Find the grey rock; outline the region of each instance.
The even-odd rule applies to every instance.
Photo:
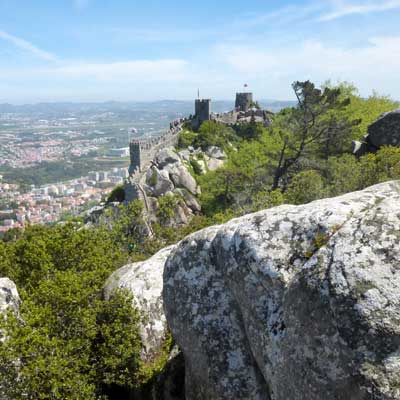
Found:
[[[155,159],[157,166],[161,169],[165,167],[166,165],[176,163],[180,163],[181,161],[179,155],[171,148],[166,148],[159,151],[156,156]]]
[[[398,109],[393,111],[383,114],[379,119],[369,126],[368,131],[368,140],[371,144],[377,148],[379,148],[385,145],[398,146],[400,145],[400,109]]]
[[[105,207],[104,205],[102,206],[95,206],[86,212],[85,219],[85,223],[94,223],[92,224],[99,222],[100,219],[104,211]]]
[[[360,157],[368,153],[368,145],[365,143],[364,143],[357,141],[353,141],[352,144],[352,152],[356,157]]]
[[[224,165],[224,160],[216,158],[208,158],[210,159],[206,160],[208,170],[213,171],[214,171],[220,168]]]
[[[285,205],[235,219],[223,225],[209,228],[191,235],[178,244],[168,257],[164,271],[164,307],[170,329],[185,358],[187,400],[241,399],[300,400],[335,400],[400,399],[400,371],[400,182],[389,182],[336,198],[320,200],[303,206]]]
[[[201,206],[198,201],[196,197],[184,189],[178,189],[180,188],[176,189],[175,189],[174,193],[178,194],[181,198],[182,197],[185,203],[192,211],[197,213],[201,212]]]
[[[183,150],[179,152],[179,155],[181,159],[185,161],[189,161],[190,159],[190,151],[186,149],[187,150]]]
[[[197,184],[195,180],[189,172],[185,166],[181,165],[173,164],[169,164],[164,168],[168,171],[170,178],[176,187],[180,188],[184,188],[193,194],[197,194],[198,192]]]
[[[174,189],[174,185],[169,178],[169,173],[165,170],[160,170],[154,166],[148,170],[146,174],[146,183],[150,188],[151,195],[157,197],[164,195],[168,192]]]
[[[129,177],[124,183],[125,200],[127,203],[138,199],[142,199],[142,195],[137,182],[135,181],[133,177]]]
[[[184,375],[185,377],[184,359],[182,353],[175,347],[172,351],[169,359],[161,374],[157,376],[157,377],[152,388],[152,400],[185,400],[185,394]],[[145,397],[138,397],[141,400]]]
[[[162,278],[165,261],[168,256],[174,247],[167,247],[156,254],[148,260],[127,265],[119,269],[112,274],[107,281],[103,290],[104,298],[109,299],[113,292],[117,289],[127,289],[133,296],[133,305],[139,311],[142,318],[140,326],[140,335],[142,340],[143,348],[142,356],[145,361],[151,360],[160,352],[167,333],[167,325],[163,307],[162,290],[163,282]]]
[[[222,160],[226,159],[226,155],[225,153],[220,147],[216,146],[211,146],[207,148],[206,153],[210,158],[220,159]]]
[[[21,302],[15,283],[8,278],[0,278],[0,313],[5,311],[8,309],[12,310],[16,313],[18,313]]]
[[[159,208],[159,206],[157,198],[153,197],[148,197],[147,200],[148,207],[148,211],[147,215],[148,217],[148,221],[153,224],[156,223],[158,223],[158,219],[157,215]]]
[[[189,223],[191,216],[192,218],[192,213],[191,211],[186,204],[181,202],[177,206],[175,212],[175,214],[171,222],[171,225],[174,226],[186,225]]]

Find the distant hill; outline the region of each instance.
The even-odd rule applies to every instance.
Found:
[[[76,114],[110,112],[143,111],[160,111],[176,113],[184,115],[189,115],[193,113],[194,106],[193,101],[163,100],[151,102],[119,102],[113,101],[98,103],[83,103],[63,102],[16,105],[6,103],[0,104],[0,113],[37,114],[56,116],[61,116],[70,113]],[[283,108],[296,104],[292,101],[260,100],[259,103],[264,107],[273,111],[278,111]],[[221,112],[233,109],[234,105],[234,101],[217,100],[212,102],[212,108],[214,112]]]

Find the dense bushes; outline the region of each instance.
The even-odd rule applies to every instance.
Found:
[[[107,201],[107,203],[116,202],[122,203],[125,199],[125,193],[123,185],[119,185],[113,189],[109,195]]]
[[[240,135],[243,140],[236,140],[233,150],[227,146],[228,159],[223,168],[198,177],[202,190],[201,199],[203,210],[209,217],[217,213],[226,212],[237,215],[286,202],[300,204],[328,196],[333,196],[360,189],[382,181],[399,178],[399,148],[383,148],[376,154],[369,154],[358,160],[351,154],[351,141],[366,133],[367,126],[375,120],[381,113],[395,108],[398,104],[385,97],[380,97],[375,94],[365,100],[358,96],[354,87],[344,84],[319,90],[309,82],[299,82],[293,85],[298,94],[300,101],[296,109],[285,109],[275,115],[272,127],[267,129],[258,127],[258,133],[249,140],[249,135],[243,132],[251,131],[251,124],[241,127]],[[274,193],[274,202],[270,198],[270,193]],[[280,192],[281,196],[276,197],[276,192]]]
[[[106,231],[99,229],[91,230],[79,229],[69,224],[64,226],[50,227],[36,226],[27,228],[20,239],[14,242],[0,243],[0,275],[10,277],[17,285],[23,302],[19,318],[12,315],[2,319],[2,329],[8,340],[0,344],[0,397],[19,399],[98,399],[112,385],[131,387],[140,383],[135,377],[139,375],[141,364],[139,354],[141,347],[137,326],[140,316],[132,307],[132,300],[126,293],[120,292],[109,302],[102,300],[101,290],[109,274],[127,260],[125,254]]]

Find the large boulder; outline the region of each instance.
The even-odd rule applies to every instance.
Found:
[[[201,212],[201,206],[196,197],[184,189],[179,189],[179,188],[174,190],[174,194],[175,193],[183,199],[187,207],[194,212],[197,213]]]
[[[400,399],[400,182],[390,182],[332,199],[325,199],[301,206],[286,205],[242,217],[220,226],[211,227],[191,235],[178,244],[168,257],[164,271],[164,305],[171,332],[184,354],[186,375],[186,400],[242,399],[299,400],[333,400]]]
[[[215,158],[211,158],[207,159],[207,166],[208,170],[213,171],[214,171],[220,168],[224,165],[224,160]]]
[[[155,161],[157,165],[160,169],[164,168],[165,166],[169,164],[180,163],[181,161],[180,156],[172,149],[174,148],[164,148],[158,152],[155,158]]]
[[[0,278],[0,313],[5,311],[9,309],[13,310],[16,313],[18,313],[21,302],[15,283],[8,278]]]
[[[182,188],[187,189],[190,193],[194,194],[198,194],[198,189],[197,184],[194,178],[189,172],[186,167],[180,164],[168,164],[165,168],[168,172],[171,180],[177,188]]]
[[[174,189],[174,185],[169,178],[169,173],[165,170],[160,170],[154,166],[148,170],[146,174],[146,180],[147,188],[149,191],[149,195],[157,197],[162,196]]]
[[[400,109],[392,111],[383,114],[379,119],[369,126],[368,131],[368,142],[377,148],[379,148],[385,145],[400,146]]]
[[[114,272],[106,282],[103,292],[105,299],[109,299],[117,289],[127,289],[133,296],[133,305],[139,312],[141,316],[140,329],[139,333],[142,341],[142,358],[145,363],[151,366],[163,352],[165,341],[168,335],[168,329],[163,307],[162,291],[163,281],[162,275],[166,259],[175,246],[170,246],[160,251],[148,260],[127,265]],[[154,379],[144,387],[131,393],[132,400],[146,399],[159,400],[184,400],[184,364],[182,355],[178,348],[174,346],[161,373],[155,375]]]
[[[211,158],[219,159],[223,160],[227,158],[225,153],[220,147],[216,146],[209,146],[206,151],[206,155],[210,157]]]
[[[103,290],[105,299],[109,299],[113,292],[118,289],[127,289],[133,296],[133,305],[139,312],[142,317],[140,328],[140,334],[143,346],[142,356],[144,360],[149,361],[153,359],[161,350],[167,334],[167,327],[166,320],[163,308],[162,289],[163,285],[163,270],[165,262],[173,247],[167,247],[156,254],[151,258],[145,261],[129,264],[119,269],[112,274],[107,281]]]

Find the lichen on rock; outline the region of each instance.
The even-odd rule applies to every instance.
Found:
[[[400,399],[399,377],[400,373],[400,245],[400,182],[389,182],[336,198],[320,200],[303,206],[285,205],[235,219],[226,224],[205,229],[186,238],[171,251],[164,269],[164,306],[171,332],[184,353],[186,373],[186,396],[187,400],[248,399],[290,400],[294,399],[323,400]],[[325,240],[316,240],[317,235],[324,235]]]

